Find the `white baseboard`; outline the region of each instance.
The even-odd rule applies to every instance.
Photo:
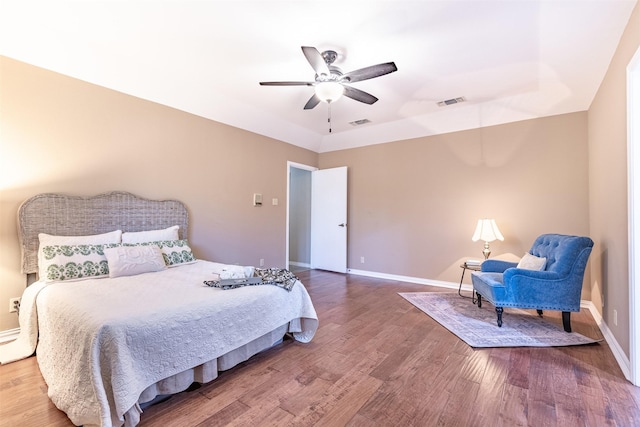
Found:
[[[308,263],[304,263],[295,261],[289,261],[289,265],[291,265],[299,267],[308,268],[310,269],[311,267],[312,266]]]
[[[581,300],[580,306],[589,310],[597,324],[621,369],[626,379],[631,381],[631,376],[630,361],[622,349],[606,324],[592,302],[585,300]],[[368,277],[412,283],[446,288],[457,289],[461,285],[458,283],[434,280],[405,276],[352,269],[347,269],[349,274],[359,275]],[[462,284],[462,290],[472,292],[472,285]]]
[[[3,344],[14,340],[18,337],[20,330],[20,328],[16,328],[12,329],[3,331],[0,331],[0,344]]]
[[[589,309],[612,352],[622,371],[625,377],[628,381],[632,382],[631,375],[631,364],[629,359],[622,349],[593,303],[590,301],[581,301],[581,306]]]
[[[431,285],[441,287],[458,289],[460,283],[457,283],[442,281],[426,279],[408,276],[404,276],[391,274],[367,271],[364,270],[348,269],[346,273],[357,275],[388,280],[427,285]],[[471,290],[471,287],[463,285],[463,289]]]

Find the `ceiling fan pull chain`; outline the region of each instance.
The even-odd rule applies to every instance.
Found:
[[[328,115],[329,133],[333,132],[332,131],[331,122],[331,102],[328,102]]]

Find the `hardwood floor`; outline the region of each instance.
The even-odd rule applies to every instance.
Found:
[[[312,343],[302,344],[289,340],[220,375],[217,380],[181,394],[145,410],[140,426],[307,426],[603,426],[637,426],[640,419],[640,391],[625,379],[605,341],[595,345],[558,348],[524,348],[472,349],[396,293],[418,291],[451,291],[440,288],[318,271],[305,271],[297,273],[310,292],[320,319],[320,327]],[[0,367],[0,426],[72,426],[64,413],[57,410],[46,395],[46,387],[34,357]],[[595,338],[602,336],[589,312],[583,311],[572,315],[573,330]],[[549,312],[544,316],[554,316],[561,325],[560,315]]]

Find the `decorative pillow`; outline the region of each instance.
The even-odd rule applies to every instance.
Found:
[[[159,241],[178,240],[179,236],[178,231],[180,226],[176,225],[165,229],[137,232],[126,232],[122,234],[122,243],[143,243]]]
[[[45,262],[43,251],[43,248],[47,246],[68,245],[93,245],[121,243],[122,230],[114,230],[116,231],[96,235],[78,236],[59,236],[42,233],[38,234],[39,240],[38,260],[39,274],[40,278],[45,279],[47,274],[46,270],[49,263]]]
[[[518,264],[517,268],[532,270],[536,270],[541,271],[545,269],[547,259],[544,257],[537,257],[526,252],[523,257]]]
[[[169,267],[173,267],[184,264],[192,263],[196,261],[191,249],[188,244],[187,240],[170,240],[166,241],[160,241],[139,243],[138,245],[144,246],[155,245],[161,249],[165,263]]]
[[[111,278],[123,276],[128,276],[163,270],[167,268],[160,247],[153,245],[146,246],[121,246],[104,249],[104,253],[108,262],[108,271]]]
[[[109,275],[109,271],[107,259],[104,252],[106,248],[115,247],[120,245],[120,243],[111,243],[109,244],[83,245],[52,245],[42,247],[43,261],[39,266],[41,273],[40,279],[48,282],[77,280],[106,277]]]

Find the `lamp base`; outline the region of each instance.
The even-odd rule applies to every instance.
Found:
[[[484,243],[484,248],[482,252],[484,256],[485,260],[488,259],[491,253],[491,252],[488,241]]]

